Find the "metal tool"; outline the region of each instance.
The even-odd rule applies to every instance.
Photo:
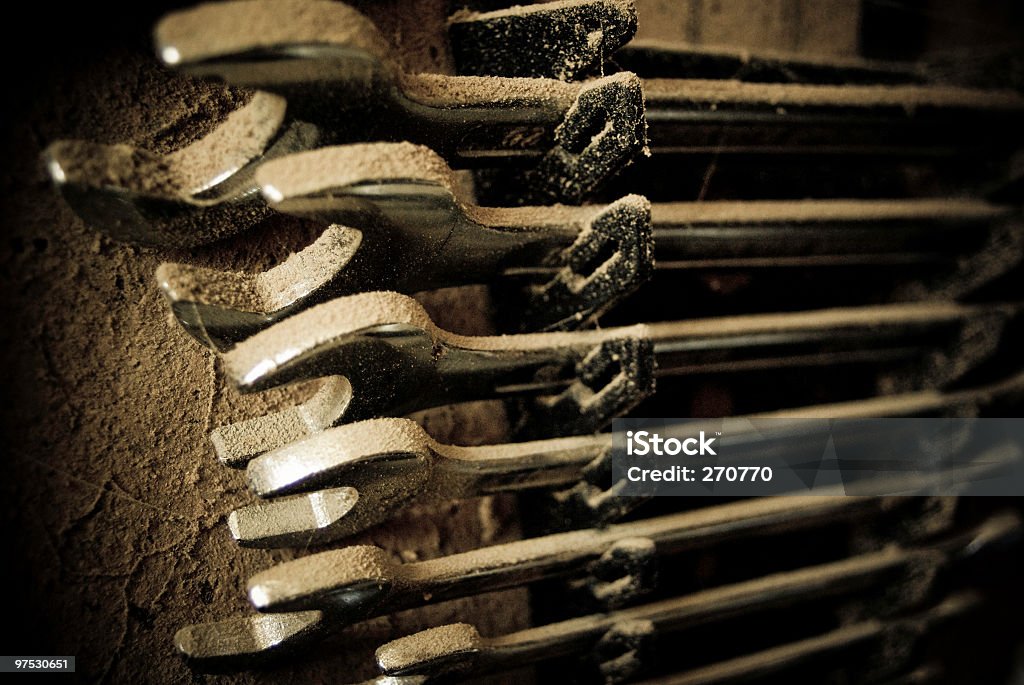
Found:
[[[1023,141],[1017,123],[1024,108],[1024,97],[1015,92],[912,83],[880,86],[877,82],[900,81],[901,68],[876,70],[862,65],[818,66],[784,58],[775,70],[771,59],[756,60],[767,82],[740,82],[731,74],[717,78],[716,69],[727,68],[731,60],[724,56],[700,57],[692,72],[686,55],[673,55],[671,47],[652,51],[664,60],[650,59],[651,49],[634,60],[625,62],[645,71],[642,76],[651,158],[640,160],[612,185],[615,193],[640,192],[653,201],[695,197],[716,197],[724,185],[729,196],[780,198],[922,195],[922,188],[960,195],[998,193],[1005,180],[1008,159]],[[477,174],[477,194],[487,204],[502,204],[514,197],[516,182],[495,169]],[[791,67],[796,84],[775,77]],[[827,84],[845,77],[852,79],[843,85]]]
[[[720,79],[767,83],[850,84],[921,84],[933,81],[927,64],[876,61],[860,58],[765,51],[734,50],[724,47],[687,44],[648,39],[629,39],[636,30],[636,10],[631,2],[612,0],[575,0],[568,2],[551,2],[490,11],[459,11],[449,19],[449,36],[456,68],[463,75],[554,78],[567,81],[601,70],[608,61],[646,78]]]
[[[315,394],[307,401],[270,414],[219,427],[211,432],[210,437],[216,453],[223,463],[234,466],[242,465],[253,455],[266,451],[269,445],[281,446],[317,433],[343,421],[353,395],[351,385],[345,377],[334,376],[323,379]]]
[[[407,293],[471,283],[507,282],[524,285],[522,299],[501,298],[505,317],[530,330],[562,329],[585,324],[628,296],[650,277],[652,264],[663,271],[754,270],[850,266],[941,265],[955,273],[936,288],[965,290],[991,279],[1021,259],[1024,237],[1018,214],[1012,208],[965,200],[662,203],[651,206],[639,196],[629,196],[607,206],[506,208],[479,208],[460,195],[442,158],[422,146],[383,143],[320,149],[265,163],[256,175],[269,204],[278,211],[331,224],[315,243],[266,273],[248,274],[175,264],[161,264],[156,275],[178,321],[201,343],[223,351],[279,320],[336,296],[377,289]]]
[[[808,367],[902,361],[919,376],[926,368],[930,384],[941,384],[970,368],[992,351],[1004,323],[1017,313],[1014,305],[971,307],[942,303],[842,309],[651,324],[587,331],[487,337],[459,336],[437,328],[416,300],[393,293],[366,293],[330,301],[280,322],[221,355],[227,376],[242,392],[258,391],[295,381],[341,375],[351,383],[344,421],[383,416],[398,416],[429,407],[478,399],[535,398],[537,411],[519,430],[521,438],[594,432],[653,392],[654,376],[724,373],[779,366]],[[271,437],[280,417],[273,413],[246,425],[266,424],[262,435]],[[230,445],[220,458],[238,460],[247,455]],[[263,452],[286,444],[273,438],[261,446]],[[225,436],[222,432],[214,439],[225,446]]]
[[[632,558],[640,548],[645,556],[673,554],[765,532],[766,526],[776,533],[783,530],[800,530],[829,521],[860,517],[877,510],[868,499],[828,495],[793,498],[769,498],[587,530],[568,532],[500,545],[433,560],[396,565],[384,550],[375,547],[355,546],[315,554],[275,566],[252,577],[248,585],[250,602],[261,612],[285,612],[319,609],[360,620],[367,617],[366,611],[379,615],[422,604],[426,595],[432,602],[525,584],[541,578],[549,579],[583,572],[593,562],[619,554]],[[894,507],[899,500],[886,500],[882,507]],[[648,540],[653,546],[633,545],[639,539]]]
[[[944,677],[944,673],[942,667],[937,663],[928,663],[908,673],[903,674],[884,681],[883,685],[931,685],[950,681]]]
[[[737,50],[722,46],[691,45],[652,39],[643,39],[632,41],[614,54],[613,60],[619,67],[632,71],[645,78],[725,79],[745,82],[832,85],[882,85],[927,84],[935,81],[926,64],[919,62],[895,62],[834,55],[814,55],[796,52],[776,52],[768,50]]]
[[[984,596],[972,591],[966,591],[951,596],[937,606],[910,617],[882,620],[874,619],[848,625],[823,634],[685,672],[642,681],[641,685],[722,685],[754,682],[798,671],[816,682],[828,682],[827,675],[842,667],[844,681],[861,683],[878,682],[878,678],[892,677],[913,664],[921,642],[932,630],[968,616],[985,604]]]
[[[461,75],[548,78],[570,81],[599,71],[613,54],[633,37],[637,23],[636,8],[631,0],[571,0],[536,4],[482,12],[459,11],[449,19],[449,35],[454,59]]]
[[[485,102],[496,120],[509,121],[509,111],[494,107],[494,103],[517,104],[516,127],[535,126],[537,133],[526,138],[545,139],[544,127],[558,124],[566,110],[556,106],[543,115],[536,104],[547,99],[527,82],[516,81],[519,92],[504,96],[470,77],[397,76],[388,59],[388,47],[368,19],[339,3],[249,1],[208,4],[167,16],[156,29],[158,48],[165,62],[195,75],[220,77],[232,84],[256,87],[285,95],[296,118],[335,127],[357,107],[361,113],[359,135],[388,141],[401,131],[403,138],[429,145],[455,165],[489,156],[483,140],[508,139],[508,124],[496,136],[485,133],[457,141],[452,133],[476,115],[471,111]],[[721,80],[649,79],[642,82],[653,153],[712,150],[717,154],[754,151],[769,154],[823,154],[841,149],[845,154],[956,154],[979,145],[1001,153],[1021,137],[1015,124],[1024,108],[1024,98],[1016,93],[926,86],[869,87],[739,83]],[[573,130],[586,133],[574,146],[586,145],[594,132],[613,130],[635,142],[615,149],[638,152],[643,145],[636,76],[617,74],[610,79],[627,79],[630,95],[618,94],[611,99],[630,102],[623,117],[606,112]],[[459,117],[442,117],[442,108],[409,123],[409,99],[461,108]],[[414,129],[429,131],[444,118],[449,130],[440,143],[417,139]],[[442,99],[461,84],[475,84],[477,98],[459,102]],[[563,176],[566,184],[575,184],[580,169],[559,160],[557,173],[543,175],[549,179]],[[566,104],[579,92],[576,85],[544,80],[549,91],[558,91]],[[513,152],[505,145],[501,156],[538,154],[523,147]],[[239,28],[227,35],[215,30],[226,23]]]
[[[254,176],[256,165],[268,159],[318,145],[318,134],[311,126],[285,123],[285,100],[275,95],[258,92],[210,133],[178,151],[163,156],[124,144],[106,145],[82,141],[59,141],[50,145],[42,154],[51,178],[71,207],[90,225],[119,241],[158,247],[188,247],[214,241],[248,229],[270,213],[258,192]]]
[[[718,156],[759,154],[812,156],[819,155],[862,155],[897,158],[923,157],[929,159],[974,155],[1007,156],[1021,141],[1021,133],[1015,124],[1024,108],[1024,96],[1013,92],[925,86],[896,86],[885,88],[866,86],[831,86],[746,83],[676,79],[645,79],[643,83],[651,149],[654,154],[687,154],[711,152]]]
[[[251,505],[234,511],[227,520],[233,537],[243,545],[265,547],[312,544],[337,539],[382,522],[413,503],[435,501],[541,487],[564,487],[579,482],[589,465],[606,457],[611,448],[610,435],[575,437],[480,447],[445,446],[430,438],[416,423],[406,419],[376,419],[339,427],[286,446],[250,462],[248,476],[250,487],[262,497],[305,492],[310,493]],[[617,502],[608,493],[608,506],[620,505],[627,510],[639,497]]]
[[[554,329],[589,321],[648,280],[652,269],[649,204],[640,196],[630,196],[608,205],[584,207],[482,208],[463,203],[456,194],[448,168],[440,157],[423,146],[402,143],[343,146],[296,155],[264,165],[256,176],[272,208],[331,224],[316,242],[281,265],[261,274],[242,274],[176,264],[162,264],[156,274],[178,320],[197,340],[222,350],[277,321],[332,297],[377,289],[408,293],[457,285],[492,282],[520,269],[545,270],[511,314],[533,328]]]
[[[942,65],[884,63],[836,58],[809,59],[802,55],[733,53],[713,48],[636,40],[613,55],[613,62],[642,77],[653,159],[642,160],[613,185],[618,193],[639,192],[653,200],[716,196],[719,185],[729,187],[731,196],[790,198],[850,196],[888,196],[934,194],[936,184],[946,193],[1012,197],[999,188],[1012,169],[1004,168],[1007,159],[1023,142],[1015,123],[1024,107],[1024,98],[1014,92],[951,87]],[[487,13],[455,17],[450,35],[459,73],[537,73],[533,35],[545,36],[545,29],[529,30],[538,20],[521,8],[493,20],[507,39],[485,43],[481,39],[492,31]],[[515,181],[494,169],[477,174],[477,194],[488,204],[503,204],[515,198]],[[564,64],[551,63],[552,75],[574,70],[571,55]]]
[[[623,485],[602,477],[613,446],[610,434],[497,445],[466,447],[440,444],[409,419],[374,419],[334,428],[256,458],[248,463],[247,476],[250,487],[260,497],[276,498],[234,510],[227,521],[232,535],[241,545],[258,547],[305,546],[339,539],[391,518],[396,512],[416,504],[537,488],[562,489],[554,495],[566,517],[590,525],[614,520],[643,503],[644,497],[617,497]],[[1024,394],[1024,374],[1001,383],[949,393],[928,392],[779,411],[750,417],[778,420],[794,417],[822,417],[830,420],[866,417],[977,413],[987,404]],[[778,438],[796,443],[799,436]],[[770,448],[762,440],[761,455]]]
[[[863,498],[826,495],[752,500],[604,528],[577,531],[495,546],[433,560],[403,564],[394,563],[384,550],[364,545],[317,554],[276,566],[250,579],[249,598],[258,609],[276,612],[279,622],[268,622],[267,615],[243,615],[213,623],[185,626],[175,635],[175,645],[185,657],[207,663],[251,663],[251,659],[291,653],[348,624],[402,609],[556,577],[584,573],[595,564],[633,563],[644,557],[712,547],[719,542],[887,515],[905,506],[928,506],[921,498]],[[597,580],[593,590],[599,593],[608,586]]]
[[[158,51],[165,64],[197,76],[216,76],[230,83],[274,92],[287,98],[289,117],[317,125],[324,136],[339,142],[408,140],[426,145],[442,154],[452,165],[459,168],[514,164],[525,168],[519,179],[542,199],[579,201],[646,148],[643,100],[638,78],[625,72],[579,84],[540,79],[486,79],[402,73],[392,60],[393,49],[368,19],[343,3],[318,0],[245,0],[208,4],[167,15],[155,30]]]
[[[344,404],[344,421],[405,413],[421,408],[474,399],[546,395],[543,401],[546,421],[572,434],[593,432],[652,391],[653,384],[653,359],[643,326],[575,333],[473,338],[449,334],[435,327],[416,300],[393,293],[367,293],[334,300],[289,318],[242,343],[222,356],[232,382],[243,391],[261,390],[293,380],[341,375],[352,385],[334,395],[336,411],[320,406],[319,417],[340,415]],[[236,428],[215,431],[214,442],[226,448],[221,458],[238,459],[257,445],[259,453],[285,444],[274,429],[282,420],[278,413],[247,421],[246,426],[260,434],[243,436],[244,445],[233,444],[231,438],[242,433]],[[323,427],[307,420],[297,428],[310,432]]]
[[[167,62],[198,74],[218,74],[233,82],[287,94],[288,116],[263,93],[201,142],[164,158],[126,146],[108,146],[66,141],[53,145],[45,155],[51,176],[69,202],[88,221],[117,239],[157,246],[192,246],[241,232],[265,216],[266,209],[253,194],[252,169],[262,159],[350,139],[411,139],[431,145],[459,167],[527,162],[532,168],[513,179],[538,189],[536,199],[579,201],[645,148],[643,98],[637,78],[623,72],[582,85],[539,80],[478,81],[473,78],[401,74],[387,61],[390,49],[369,21],[341,3],[246,0],[208,5],[169,16],[157,29],[161,55]],[[1013,94],[919,88],[890,93],[818,90],[792,91],[743,90],[728,82],[655,80],[647,83],[647,102],[659,151],[668,152],[826,154],[843,153],[942,155],[983,148],[990,153],[1012,147],[1018,139],[1014,122],[1024,100]],[[251,27],[256,35],[240,36],[237,31],[219,31],[224,26]],[[343,123],[355,119],[376,124],[356,131]],[[837,125],[843,128],[842,150],[833,144]]]
[[[1002,159],[1021,143],[1021,134],[1013,126],[1024,106],[1024,98],[1012,92],[952,88],[949,84],[935,85],[930,65],[889,63],[832,57],[812,59],[802,55],[740,52],[647,40],[631,42],[611,56],[615,64],[643,78],[651,148],[655,155],[682,154],[697,168],[728,166],[731,158],[762,170],[768,156],[785,165],[784,158],[824,159],[841,156],[844,167],[854,158],[872,159],[883,168],[916,159],[932,167],[937,160],[957,157]],[[550,33],[570,30],[560,25],[553,4],[500,12],[464,13],[452,18],[450,35],[459,73],[477,74],[573,76],[579,73],[572,55],[554,51],[555,61],[539,63],[532,48]],[[647,180],[661,173],[677,185],[684,176],[678,155],[666,164],[641,163]],[[600,13],[597,6],[573,8],[594,23]],[[828,178],[846,178],[838,164],[824,173]],[[552,17],[547,26],[540,26],[540,16]],[[809,166],[796,165],[806,176]],[[488,197],[504,196],[486,189]],[[501,184],[500,175],[491,183]]]
[[[855,598],[876,597],[867,601],[873,617],[882,617],[920,606],[932,592],[936,576],[962,555],[979,553],[983,548],[1021,538],[1021,520],[1014,514],[996,515],[974,531],[928,547],[904,549],[891,548],[838,561],[771,575],[640,606],[566,620],[488,639],[470,625],[461,623],[430,629],[387,643],[376,651],[377,664],[383,673],[396,676],[421,675],[432,681],[461,680],[518,668],[557,657],[574,657],[585,660],[596,656],[599,645],[607,647],[631,635],[630,645],[611,651],[616,658],[597,664],[604,676],[629,677],[643,671],[643,643],[665,635],[751,615],[771,609],[796,607],[813,603],[849,603]],[[886,600],[878,601],[877,595],[883,587]]]

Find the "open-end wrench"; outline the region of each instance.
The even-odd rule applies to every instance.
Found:
[[[314,244],[268,272],[249,274],[218,271],[180,264],[163,264],[156,274],[178,320],[199,341],[223,349],[292,314],[336,296],[381,289],[406,293],[465,284],[494,282],[511,273],[541,269],[546,280],[531,287],[519,309],[524,327],[556,329],[589,321],[646,281],[651,274],[650,207],[644,198],[632,195],[608,205],[580,207],[480,208],[459,200],[444,161],[426,147],[400,143],[341,146],[289,157],[284,165],[269,161],[256,176],[272,208],[331,224]]]
[[[1003,152],[1021,137],[1016,122],[1024,108],[1024,98],[1017,93],[916,85],[888,87],[766,84],[707,79],[648,79],[643,82],[652,151],[779,154],[831,154],[839,150],[852,155],[951,155],[980,148]],[[436,122],[423,117],[410,127],[407,100],[443,102],[443,95],[458,90],[486,96],[491,108],[504,97],[475,77],[400,77],[388,61],[386,45],[369,21],[338,3],[274,3],[262,0],[204,5],[168,16],[157,28],[157,43],[165,62],[198,75],[216,75],[233,84],[262,88],[285,95],[298,118],[334,126],[354,108],[375,108],[368,131],[361,121],[361,134],[383,139],[401,130],[406,139],[415,140],[409,129],[429,130]],[[424,141],[451,161],[485,158],[483,139],[509,138],[506,131],[462,138],[453,146]],[[561,109],[553,116],[536,114],[538,97],[524,98],[510,85],[505,100],[517,100],[520,131],[532,124],[551,125],[561,119]],[[592,118],[576,146],[595,133],[617,129],[610,119]],[[572,99],[574,83],[548,87]],[[224,34],[215,29],[227,22],[248,29]],[[466,102],[461,120],[449,118],[448,124],[469,120],[471,105]],[[631,86],[640,89],[640,81],[630,74]]]
[[[644,150],[646,142],[642,95],[638,78],[624,72],[577,85],[545,79],[492,79],[404,73],[392,61],[393,50],[370,20],[342,3],[319,0],[238,0],[207,4],[167,15],[157,26],[155,34],[159,54],[166,64],[197,76],[216,76],[230,83],[278,93],[287,99],[289,117],[316,124],[324,135],[339,142],[406,140],[430,146],[456,167],[508,165],[526,166],[522,179],[544,199],[578,201]]]
[[[803,368],[859,363],[906,362],[905,368],[928,369],[929,384],[946,383],[991,353],[1003,324],[1017,314],[1014,305],[971,307],[943,303],[843,309],[647,324],[599,330],[486,337],[459,336],[437,328],[416,300],[393,293],[367,293],[334,300],[281,321],[222,355],[226,376],[243,392],[257,391],[295,381],[341,375],[351,383],[351,394],[345,393],[345,420],[401,415],[435,406],[478,399],[537,398],[543,409],[520,434],[540,437],[554,430],[570,435],[596,431],[653,391],[654,376],[675,376],[699,373],[727,373],[783,365]],[[218,429],[213,438],[223,459],[237,460],[253,454],[253,427],[264,442],[260,453],[286,444],[273,436],[280,417],[275,414],[247,421],[241,442],[236,428]],[[972,341],[969,352],[960,348],[966,334]],[[336,417],[341,411],[326,411],[317,415]]]
[[[845,602],[883,591],[889,602],[870,601],[878,619],[917,606],[931,595],[935,579],[943,569],[967,556],[983,553],[983,549],[1021,539],[1021,522],[1015,514],[995,515],[974,531],[930,546],[906,549],[891,548],[838,561],[781,573],[635,607],[581,617],[492,638],[483,638],[473,626],[462,623],[431,629],[387,643],[375,652],[379,668],[388,675],[422,675],[433,681],[462,680],[494,672],[506,671],[561,656],[592,657],[602,642],[605,646],[628,633],[635,638],[627,660],[619,653],[614,660],[598,664],[602,671],[613,668],[622,675],[644,669],[637,653],[644,638],[698,628],[775,608],[800,606],[812,602]]]
[[[258,191],[253,173],[260,162],[285,154],[314,147],[320,142],[313,126],[285,122],[285,100],[272,94],[256,92],[249,102],[234,112],[208,134],[174,153],[160,155],[124,144],[112,145],[66,140],[54,142],[42,153],[49,175],[70,206],[93,227],[120,241],[158,247],[187,247],[214,241],[250,228],[270,213]]]
[[[606,434],[506,444],[465,447],[440,444],[409,419],[388,418],[372,420],[336,427],[258,457],[248,463],[247,476],[251,489],[261,497],[275,498],[234,510],[227,521],[233,537],[245,546],[305,546],[341,538],[382,522],[409,505],[536,488],[572,488],[572,496],[585,499],[592,521],[615,519],[643,502],[643,497],[615,497],[623,484],[596,483],[602,461],[610,457],[613,436]],[[829,420],[885,416],[976,414],[990,403],[1024,394],[1024,374],[1001,383],[949,393],[926,392],[786,410],[748,417],[753,420],[822,417]]]
[[[479,207],[460,195],[442,158],[423,146],[385,143],[324,148],[265,163],[256,177],[271,208],[330,225],[316,242],[268,272],[248,274],[170,263],[160,266],[156,275],[178,321],[202,343],[223,350],[282,319],[330,298],[368,290],[392,290],[405,293],[472,283],[495,283],[503,279],[525,287],[522,301],[504,303],[506,318],[519,322],[524,330],[558,329],[585,324],[635,290],[650,277],[652,266],[662,271],[856,266],[941,265],[957,272],[955,283],[975,286],[998,275],[998,269],[970,269],[979,260],[1009,268],[1022,253],[1019,216],[1012,208],[965,200],[661,203],[650,206],[639,196],[629,196],[607,206],[502,208]],[[1008,237],[996,244],[995,233]]]
[[[251,658],[287,654],[322,638],[330,631],[367,618],[436,601],[475,594],[554,577],[580,573],[603,558],[608,560],[641,552],[663,554],[706,548],[723,541],[882,516],[916,502],[916,498],[863,498],[826,495],[790,498],[770,498],[734,503],[632,523],[566,533],[490,547],[430,561],[397,564],[380,548],[363,546],[338,549],[286,563],[254,576],[249,583],[250,598],[257,608],[285,613],[243,615],[218,622],[186,626],[175,635],[175,645],[186,657],[203,662],[250,662]],[[313,609],[287,612],[300,606]],[[648,540],[639,545],[638,537]]]
[[[867,620],[842,627],[823,634],[692,670],[640,682],[640,685],[731,685],[770,680],[795,672],[801,674],[798,681],[808,682],[803,678],[828,680],[825,674],[834,673],[841,667],[844,682],[875,683],[881,678],[891,677],[914,664],[922,644],[932,630],[967,618],[985,604],[984,596],[974,591],[964,591],[951,596],[937,606],[908,617]],[[899,678],[892,682],[908,685],[916,683],[919,676],[929,678],[933,675],[926,671],[915,671],[905,679]],[[860,674],[856,680],[851,679],[851,671]]]

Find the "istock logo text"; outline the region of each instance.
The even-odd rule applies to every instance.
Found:
[[[665,439],[656,433],[651,433],[647,431],[626,431],[627,455],[644,456],[650,454],[658,456],[674,456],[682,453],[690,456],[701,455],[717,455],[711,444],[717,439],[713,437],[706,439],[704,431],[700,431],[699,436],[684,439],[670,438]]]

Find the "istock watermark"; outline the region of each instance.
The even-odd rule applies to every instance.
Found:
[[[846,495],[1024,495],[1024,419],[952,418],[813,419],[732,418],[709,421],[674,419],[623,419],[613,422],[612,479],[618,493],[624,496],[687,496]]]
[[[700,431],[698,436],[681,439],[671,437],[666,439],[655,433],[642,430],[638,431],[626,431],[626,453],[631,456],[645,456],[651,454],[661,456],[674,456],[681,453],[689,456],[706,455],[717,456],[712,446],[717,437],[707,438],[704,431]],[[721,432],[715,435],[720,436]]]

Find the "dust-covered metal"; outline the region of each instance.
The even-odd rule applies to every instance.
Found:
[[[739,53],[721,49],[643,40],[624,47],[613,56],[614,62],[642,77],[651,150],[655,154],[693,154],[779,156],[845,155],[899,160],[987,155],[1001,159],[1023,140],[1016,123],[1024,109],[1024,97],[1015,92],[965,88],[933,83],[926,65],[885,63],[832,57],[814,58],[799,55]],[[545,67],[553,75],[572,76],[577,72],[563,64],[541,66],[542,55],[558,54],[558,50],[534,50],[535,40],[558,30],[572,35],[573,21],[562,27],[553,13],[549,25],[530,31],[544,11],[539,4],[537,14],[518,8],[471,15],[464,26],[456,16],[451,29],[456,66],[462,72],[483,75],[530,75]],[[595,6],[584,11],[592,23],[599,14]]]
[[[636,10],[632,2],[621,0],[572,0],[477,12],[462,10],[449,19],[449,32],[455,64],[459,73],[486,76],[555,78],[568,81],[596,72],[612,61],[612,68],[624,68],[644,78],[718,79],[763,83],[787,83],[827,85],[926,84],[937,80],[926,63],[881,61],[862,58],[764,50],[740,50],[721,46],[699,45],[652,39],[629,39],[636,30]]]
[[[561,329],[586,323],[635,290],[649,278],[653,267],[649,204],[640,196],[629,196],[608,205],[572,207],[479,208],[459,197],[446,163],[429,149],[400,142],[327,148],[265,163],[256,176],[270,205],[276,210],[331,224],[314,243],[272,270],[255,274],[221,271],[181,264],[162,264],[156,275],[178,321],[199,341],[223,350],[286,317],[334,297],[372,290],[390,290],[406,293],[474,283],[492,283],[513,272],[538,271],[542,275],[527,287],[519,303],[505,302],[506,315],[527,330]]]
[[[335,147],[298,154],[263,164],[256,177],[270,206],[279,211],[330,224],[313,244],[267,272],[248,274],[180,264],[162,264],[156,275],[178,321],[199,341],[222,351],[279,320],[334,297],[370,290],[392,290],[405,293],[466,284],[505,281],[522,286],[523,298],[502,297],[503,316],[526,330],[564,329],[585,324],[628,296],[650,277],[652,269],[699,271],[930,265],[944,269],[941,283],[913,292],[919,298],[937,289],[952,297],[999,276],[1022,258],[1024,231],[1015,209],[969,200],[850,201],[649,203],[637,195],[604,206],[480,208],[459,193],[443,160],[424,146],[383,143]]]
[[[632,540],[650,539],[658,556],[707,547],[720,542],[786,530],[800,530],[829,521],[856,518],[899,505],[900,498],[876,499],[828,495],[793,498],[767,498],[696,511],[518,541],[433,560],[396,564],[384,550],[374,547],[356,546],[315,554],[276,566],[252,577],[248,585],[250,602],[261,612],[287,612],[315,609],[350,615],[355,620],[381,614],[421,605],[427,595],[432,602],[525,584],[536,580],[585,573],[592,563],[612,558],[621,545],[633,549]]]
[[[536,413],[519,431],[522,438],[594,432],[653,392],[654,375],[675,376],[699,373],[729,373],[783,365],[806,368],[899,361],[935,386],[958,376],[992,352],[1004,324],[1018,313],[1015,305],[964,306],[944,303],[841,309],[648,324],[598,330],[485,337],[462,336],[439,329],[414,299],[394,293],[365,293],[327,302],[278,323],[221,355],[226,375],[242,392],[258,391],[296,381],[341,375],[352,384],[344,421],[400,415],[435,406],[479,399],[534,398]],[[273,428],[259,429],[259,418],[246,423],[267,435]],[[281,445],[275,440],[262,451]],[[276,414],[265,419],[276,425]]]
[[[547,333],[510,336],[474,337],[451,334],[436,327],[416,300],[394,293],[365,293],[327,302],[283,321],[245,341],[221,356],[230,379],[242,391],[258,391],[296,380],[343,375],[351,385],[345,405],[344,421],[383,416],[395,416],[447,403],[492,398],[534,398],[544,416],[537,416],[537,430],[578,434],[594,432],[652,392],[654,360],[646,327],[640,326],[570,333]],[[283,444],[274,437],[260,449],[254,449],[263,436],[272,436],[281,417],[277,414],[245,422],[246,430],[220,430],[218,440],[223,446],[236,434],[254,454]],[[233,444],[226,446],[233,459],[240,459],[244,450]],[[314,426],[307,422],[299,428],[312,434]]]
[[[251,505],[233,512],[228,521],[232,536],[244,545],[266,547],[320,543],[349,535],[386,520],[411,504],[543,487],[551,488],[576,484],[594,462],[607,458],[612,446],[608,436],[590,436],[475,447],[462,447],[440,444],[410,419],[376,419],[335,428],[263,455],[250,463],[247,470],[249,485],[261,497],[310,493]],[[629,498],[622,504],[625,509],[636,498]]]
[[[651,151],[656,155],[711,153],[721,157],[751,155],[820,156],[824,155],[869,156],[904,163],[911,159],[937,160],[943,158],[975,157],[1006,158],[1020,143],[1023,135],[1016,123],[1024,110],[1024,96],[1012,91],[991,91],[943,86],[846,86],[758,83],[681,79],[643,79]]]
[[[867,605],[875,617],[889,616],[918,606],[932,594],[938,574],[966,554],[972,555],[1010,540],[1019,542],[1022,524],[1015,514],[995,515],[975,531],[928,547],[891,548],[838,561],[775,574],[639,606],[575,618],[486,639],[471,625],[460,623],[431,629],[384,644],[375,654],[379,668],[388,675],[422,675],[432,681],[462,680],[496,672],[504,672],[558,657],[576,657],[593,664],[602,675],[617,682],[648,670],[644,646],[655,637],[690,630],[776,608],[797,608],[812,602],[849,605],[858,602],[862,615]],[[615,642],[628,649],[611,650],[612,657],[601,660],[602,647]],[[621,644],[623,636],[632,636],[629,646]]]
[[[452,165],[461,168],[513,164],[524,168],[519,179],[540,198],[578,202],[646,148],[643,96],[638,78],[625,72],[577,84],[541,79],[487,79],[404,73],[392,61],[393,49],[368,19],[343,3],[320,0],[277,2],[270,0],[242,0],[204,5],[167,15],[155,29],[158,52],[167,65],[197,76],[218,77],[231,84],[257,88],[285,96],[290,118],[315,124],[325,137],[338,142],[406,140],[423,144],[442,154]]]
[[[637,24],[636,8],[631,0],[568,0],[507,8],[483,12],[459,11],[449,19],[449,36],[458,73],[481,76],[551,78],[567,81],[598,72],[612,55],[633,37]]]
[[[458,73],[486,76],[555,78],[568,81],[602,70],[609,61],[644,78],[718,79],[765,83],[795,83],[828,85],[925,84],[936,80],[925,62],[894,62],[842,56],[745,49],[683,43],[654,39],[630,39],[636,31],[636,7],[628,0],[568,0],[484,11],[461,10],[449,19],[449,36]]]
[[[211,431],[210,438],[220,462],[230,466],[243,466],[253,455],[282,446],[327,429],[343,421],[352,396],[351,384],[345,377],[333,376],[323,379],[315,394],[305,402],[255,418],[219,427]]]
[[[182,628],[174,636],[175,645],[180,652],[186,655],[195,655],[209,666],[216,665],[219,660],[228,665],[240,663],[256,663],[267,654],[283,656],[321,639],[327,625],[327,619],[323,612],[315,610],[282,614],[251,614],[242,619],[234,618],[223,621]]]
[[[930,509],[920,498],[863,498],[829,495],[792,498],[764,498],[600,528],[564,533],[504,544],[431,560],[403,564],[395,562],[382,548],[357,546],[320,553],[279,565],[250,578],[249,597],[255,607],[302,627],[275,633],[273,640],[253,639],[261,619],[256,615],[242,615],[222,621],[183,627],[174,638],[177,649],[185,656],[202,663],[245,665],[254,657],[271,657],[290,653],[335,630],[355,622],[407,608],[558,577],[586,575],[600,565],[602,580],[594,579],[590,587],[597,596],[605,593],[616,580],[607,567],[620,563],[627,569],[634,569],[638,549],[660,555],[707,548],[723,542],[897,514],[914,515],[905,508]],[[953,510],[946,507],[940,523],[932,521],[931,528],[947,526]],[[648,588],[634,586],[630,591],[640,593]]]
[[[632,41],[614,54],[614,62],[620,67],[636,73],[644,78],[720,79],[760,83],[780,83],[834,85],[882,85],[925,84],[935,81],[926,64],[919,62],[894,62],[835,55],[817,55],[800,52],[731,49],[726,46],[695,45],[652,39],[639,39]]]
[[[300,547],[342,538],[384,521],[405,508],[417,504],[537,488],[548,488],[559,512],[555,518],[579,525],[593,525],[614,520],[643,503],[644,497],[616,497],[623,485],[609,480],[608,463],[612,447],[611,434],[470,447],[440,444],[409,419],[392,418],[371,420],[334,428],[250,460],[246,471],[250,488],[261,497],[276,498],[237,509],[227,519],[232,535],[241,545],[263,547],[291,546]],[[793,417],[855,418],[868,416],[975,415],[990,404],[1024,396],[1024,374],[1000,383],[948,393],[928,392],[785,410],[748,417],[778,421]]]
[[[989,259],[997,259],[993,233],[1016,237],[999,239],[1000,252],[1008,251],[1006,270],[1020,259],[1020,249],[1013,250],[1011,243],[1020,243],[1024,225],[1016,208],[969,199],[907,200],[718,201],[687,203],[655,203],[651,205],[656,262],[658,270],[743,268],[756,269],[861,266],[868,268],[889,265],[941,264],[952,265],[965,260],[973,253],[984,252]]]
[[[112,145],[68,140],[53,142],[42,155],[50,177],[70,206],[90,225],[119,241],[157,247],[187,247],[210,242],[244,231],[266,217],[269,211],[259,194],[254,175],[257,165],[267,159],[316,146],[320,141],[314,127],[285,123],[285,100],[275,95],[257,92],[248,103],[234,112],[208,134],[174,153],[160,155],[125,144]]]
[[[922,644],[932,631],[959,620],[966,620],[986,603],[984,596],[972,591],[963,591],[949,597],[939,605],[908,617],[864,620],[812,637],[696,669],[643,681],[640,685],[730,685],[768,678],[791,677],[803,682],[827,682],[836,677],[849,682],[879,682],[881,678],[898,676],[900,672],[914,665]],[[897,677],[895,683],[916,683],[918,677],[930,678],[935,674],[916,670],[904,679]]]

